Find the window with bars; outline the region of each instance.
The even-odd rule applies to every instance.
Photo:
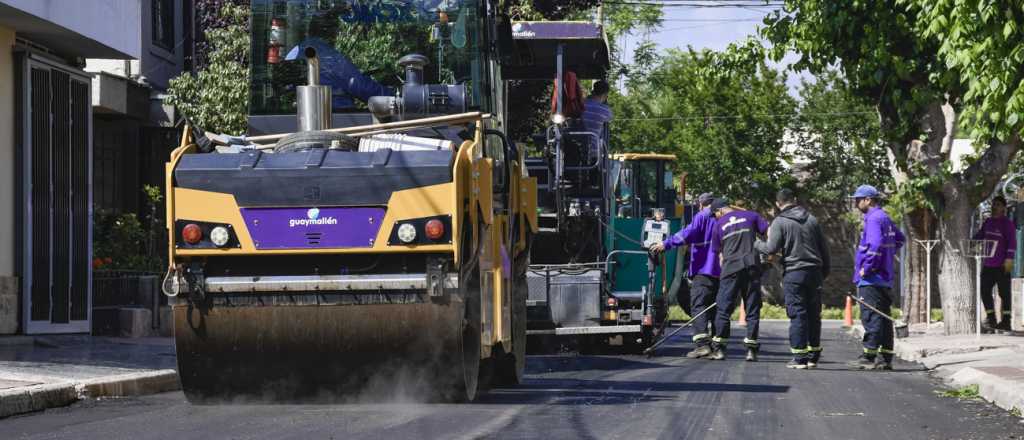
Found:
[[[174,4],[173,0],[152,0],[152,7],[151,11],[152,23],[152,36],[153,44],[169,51],[173,52],[175,47],[174,16]]]

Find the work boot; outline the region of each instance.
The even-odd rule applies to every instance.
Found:
[[[726,360],[726,348],[720,345],[716,345],[712,348],[712,352],[707,356],[708,359],[715,360]]]
[[[988,314],[985,320],[982,324],[981,333],[988,334],[995,333],[995,329],[998,329],[994,314]]]
[[[753,348],[748,348],[747,351],[746,357],[746,361],[751,362],[755,362],[758,360],[758,356],[757,349]]]
[[[991,334],[995,333],[995,327],[994,325],[990,325],[987,323],[982,323],[981,326],[981,333],[984,334]]]
[[[713,349],[708,345],[701,345],[686,354],[686,357],[694,359],[699,358],[705,357],[711,354]]]
[[[792,369],[805,369],[809,368],[809,364],[808,359],[802,358],[795,358],[787,363],[786,367]]]
[[[1004,315],[1003,319],[996,325],[993,328],[997,330],[1007,331],[1011,331],[1010,322],[1010,317],[1005,315]]]
[[[813,352],[807,361],[807,368],[812,369],[817,368],[818,364],[820,360],[820,352]]]
[[[874,366],[874,369],[877,370],[891,371],[893,369],[891,359],[879,358]]]
[[[876,365],[876,357],[865,354],[861,354],[857,359],[853,361],[848,364],[852,369],[865,370],[873,370]]]

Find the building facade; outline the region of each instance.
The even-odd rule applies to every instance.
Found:
[[[62,333],[89,332],[91,319],[91,259],[94,102],[108,102],[115,99],[96,89],[92,74],[84,70],[88,58],[127,60],[140,58],[143,53],[142,40],[143,6],[148,1],[100,0],[78,1],[45,0],[0,0],[0,334],[23,333]]]

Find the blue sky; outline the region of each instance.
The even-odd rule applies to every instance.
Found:
[[[757,28],[762,25],[762,18],[774,8],[766,6],[752,6],[743,8],[701,8],[667,7],[663,8],[663,23],[660,29],[651,35],[651,39],[663,50],[670,48],[684,48],[690,45],[697,49],[706,48],[717,50],[725,49],[730,43],[743,40],[748,36],[757,34]],[[802,77],[809,79],[809,75],[788,72],[788,82],[792,95],[797,96],[796,91]],[[626,41],[627,53],[631,54],[633,45],[643,37],[640,35],[628,36]],[[777,67],[782,67],[793,58],[792,56]]]

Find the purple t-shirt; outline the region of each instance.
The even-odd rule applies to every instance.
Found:
[[[757,252],[754,246],[757,235],[764,235],[769,227],[767,221],[756,212],[744,210],[735,210],[718,218],[712,234],[711,247],[711,252],[722,255],[721,277],[727,276],[758,264]]]
[[[1016,244],[1016,227],[1011,219],[1005,216],[1000,217],[990,217],[985,220],[981,228],[973,237],[976,240],[992,240],[996,242],[995,252],[992,257],[984,260],[985,267],[1001,267],[1004,261],[1008,259],[1012,260],[1015,256]]]
[[[704,275],[716,278],[720,276],[721,269],[717,253],[711,252],[710,246],[713,232],[716,221],[711,211],[707,208],[700,211],[685,228],[667,239],[663,243],[666,250],[686,245],[690,245],[690,256],[688,276],[692,278],[697,275]]]

